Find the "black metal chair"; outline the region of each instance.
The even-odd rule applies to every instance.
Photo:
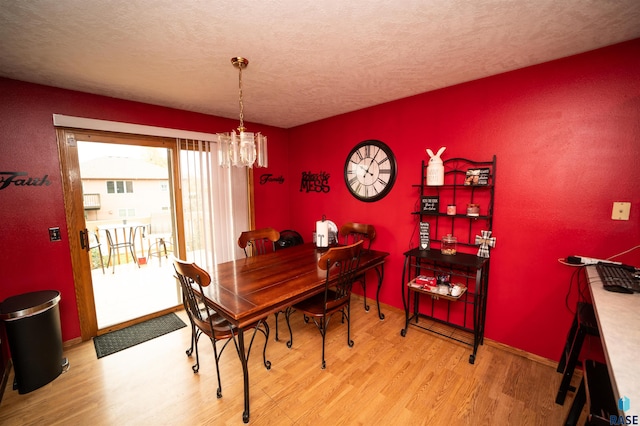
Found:
[[[326,368],[325,353],[325,342],[326,334],[330,320],[333,314],[340,312],[342,320],[347,320],[347,342],[349,347],[355,345],[350,335],[350,302],[352,285],[359,265],[362,240],[347,246],[329,248],[327,252],[322,255],[318,261],[318,267],[326,272],[324,291],[288,308],[285,315],[290,334],[290,339],[287,343],[287,347],[291,348],[293,341],[290,319],[292,312],[299,311],[307,318],[311,318],[322,336],[322,369]]]
[[[280,232],[280,237],[276,243],[276,250],[280,250],[298,245],[304,244],[304,241],[302,237],[297,231],[291,230],[284,230]]]
[[[584,340],[587,335],[595,336],[599,336],[597,322],[592,304],[579,302],[576,308],[576,312],[570,329],[567,338],[563,352],[556,371],[563,374],[556,398],[556,404],[563,405],[568,391],[576,391],[570,384],[575,368],[579,361],[579,357]]]
[[[224,350],[231,340],[235,343],[236,349],[241,356],[236,336],[240,330],[216,312],[205,299],[203,288],[211,285],[211,278],[209,274],[194,263],[188,263],[178,259],[174,259],[174,268],[181,285],[183,294],[183,303],[191,324],[192,333],[191,346],[186,352],[189,357],[195,348],[196,362],[192,367],[195,374],[199,372],[199,363],[198,342],[202,333],[208,336],[213,346],[216,365],[216,370],[218,382],[217,397],[222,398],[220,371],[219,373],[219,360]],[[269,332],[269,328],[265,318],[249,326],[246,330],[253,328],[253,333],[249,345],[248,351],[250,352],[256,334],[259,330],[265,337],[265,343],[263,351],[263,362],[266,368],[270,370],[271,364],[266,358],[266,350]],[[225,341],[219,353],[216,345],[217,341]]]
[[[615,416],[616,421],[618,418],[618,411],[615,398],[612,387],[607,365],[591,360],[585,360],[583,363],[583,377],[569,412],[565,421],[565,426],[572,426],[577,424],[583,408],[586,402],[588,407],[585,424],[590,426],[595,425],[607,426],[612,424],[611,420],[611,416]]]
[[[345,245],[353,244],[358,241],[363,241],[363,250],[367,251],[371,249],[371,245],[376,236],[375,226],[368,224],[349,222],[342,225],[339,231],[339,234],[343,239]],[[366,277],[364,273],[357,276],[354,280],[360,283],[363,289],[363,302],[365,311],[369,311],[370,307],[367,303],[366,290]]]

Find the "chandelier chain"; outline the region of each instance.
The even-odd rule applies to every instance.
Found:
[[[242,71],[247,66],[249,61],[243,57],[234,57],[230,59],[234,67],[238,68],[239,74],[238,80],[239,100],[239,126],[237,129],[239,134],[234,130],[228,133],[218,134],[219,152],[219,158],[220,166],[225,167],[233,166],[244,167],[268,167],[267,146],[267,137],[260,133],[246,132],[244,125],[244,115],[243,92]]]
[[[243,101],[242,80],[242,71],[243,65],[240,63],[238,67],[239,71],[239,106],[240,112],[239,116],[240,122],[239,131],[244,131],[244,125],[243,118],[244,120],[243,105]]]

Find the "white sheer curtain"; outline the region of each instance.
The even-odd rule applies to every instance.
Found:
[[[218,152],[216,142],[197,140],[177,139],[180,164],[180,174],[185,232],[186,256],[188,261],[193,261],[212,274],[217,264],[245,256],[237,244],[237,239],[242,231],[249,229],[248,207],[247,174],[246,168],[223,168],[218,166]]]

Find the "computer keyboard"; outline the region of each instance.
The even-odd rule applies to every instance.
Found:
[[[634,279],[634,274],[629,267],[614,264],[598,263],[596,267],[604,287],[607,290],[616,292],[627,293],[640,292],[640,280],[635,278]]]

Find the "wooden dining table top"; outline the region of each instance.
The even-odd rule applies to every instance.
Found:
[[[269,315],[323,291],[327,272],[319,268],[317,264],[320,257],[327,249],[317,249],[313,242],[287,248],[263,255],[239,259],[219,264],[209,271],[213,282],[203,290],[205,296],[215,309],[234,325],[243,328]],[[359,269],[362,272],[382,265],[389,253],[372,250],[362,250]]]

